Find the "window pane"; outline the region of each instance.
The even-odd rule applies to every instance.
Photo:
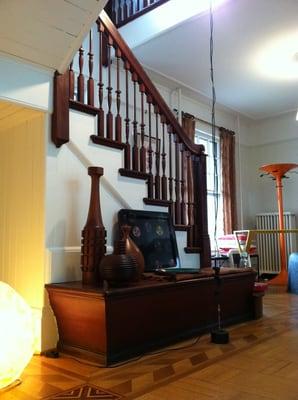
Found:
[[[206,164],[207,174],[207,189],[208,193],[207,197],[208,217],[208,231],[210,237],[211,249],[213,250],[217,250],[217,247],[215,235],[215,203],[214,201],[215,195],[218,200],[218,214],[216,224],[216,237],[222,236],[223,232],[223,211],[221,191],[221,171],[219,149],[219,139],[217,136],[215,147],[212,142],[212,137],[210,134],[200,131],[196,131],[195,143],[204,145],[207,156]],[[218,179],[218,183],[217,188],[215,187],[214,172],[216,171]],[[215,150],[216,158],[216,169],[214,166],[213,150]]]

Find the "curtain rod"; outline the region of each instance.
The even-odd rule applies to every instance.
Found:
[[[198,117],[186,112],[182,111],[182,115],[185,115],[193,118],[198,121],[205,123],[210,126],[212,126],[212,124],[210,122]],[[221,127],[217,125],[214,126],[218,129],[224,128],[222,129],[224,129],[232,135],[235,135],[235,132],[225,128]]]
[[[182,115],[185,115],[190,117],[196,120],[207,124],[211,126],[213,125],[210,122],[198,117],[186,112],[182,111]],[[219,129],[220,127],[216,125],[214,126]]]

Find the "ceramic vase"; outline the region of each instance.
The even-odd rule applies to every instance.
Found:
[[[137,263],[137,277],[139,281],[141,279],[145,269],[145,263],[144,258],[142,253],[138,247],[131,238],[130,235],[131,230],[131,226],[127,225],[123,225],[120,227],[121,233],[121,240],[120,240],[118,245],[119,247],[119,251],[125,254],[130,255],[134,257]]]
[[[136,261],[132,256],[125,254],[114,254],[110,255],[107,255],[102,258],[100,265],[100,280],[108,282],[111,286],[126,286],[128,282],[132,282],[136,280],[137,272],[137,265]]]

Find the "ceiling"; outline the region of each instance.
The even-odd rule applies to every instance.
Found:
[[[298,0],[228,0],[214,11],[214,66],[216,97],[218,103],[255,120],[262,119],[297,109],[298,105]],[[193,17],[157,36],[143,44],[134,48],[134,52],[141,63],[150,69],[171,78],[177,82],[177,87],[184,86],[191,89],[196,93],[211,98],[209,50],[209,14]]]
[[[10,56],[14,56],[38,65],[63,72],[70,62],[74,54],[80,46],[90,27],[107,1],[106,0],[0,0],[0,52]]]

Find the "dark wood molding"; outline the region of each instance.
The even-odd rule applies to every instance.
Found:
[[[67,70],[63,75],[56,71],[54,77],[54,91],[53,108],[52,121],[51,138],[56,147],[60,147],[69,141],[69,79],[68,75],[69,71]]]
[[[169,207],[171,204],[171,202],[167,200],[155,199],[143,198],[143,202],[148,205],[159,206],[165,207]]]
[[[185,247],[184,249],[185,253],[190,254],[197,254],[201,253],[202,250],[201,247]]]
[[[131,16],[122,21],[114,24],[119,28],[127,24],[149,12],[158,7],[169,1],[170,0],[161,0],[157,1],[153,4],[148,6],[137,12]],[[107,12],[106,8],[105,6],[105,9]],[[108,5],[110,3],[109,1]]]
[[[180,225],[182,224],[178,225],[180,224],[174,224],[174,229],[178,231],[188,231],[190,228],[190,226],[186,225]]]
[[[119,170],[119,174],[122,176],[128,177],[136,179],[145,180],[147,180],[149,176],[149,174],[140,172],[139,171],[129,170],[124,168],[120,168]]]
[[[98,114],[98,108],[95,107],[78,101],[72,100],[70,98],[69,103],[69,107],[72,109],[88,114],[95,116]]]
[[[186,149],[190,151],[194,154],[198,155],[204,152],[204,146],[194,144],[190,138],[186,134],[184,130],[175,117],[173,113],[154,85],[149,77],[119,33],[117,29],[104,10],[102,11],[98,20],[98,22],[103,24],[109,33],[114,42],[116,43],[122,54],[124,59],[129,62],[132,70],[136,73],[139,78],[140,83],[144,84],[146,95],[151,96],[154,105],[158,105],[159,113],[164,115],[166,120],[166,124],[171,125],[177,135],[185,145]]]
[[[194,157],[193,163],[194,183],[194,193],[195,203],[194,207],[195,223],[194,231],[197,236],[195,241],[196,245],[202,249],[200,253],[200,264],[201,268],[208,268],[211,264],[211,256],[210,239],[208,233],[208,220],[207,197],[206,163],[206,155],[202,153],[199,157]]]
[[[125,144],[123,143],[119,143],[113,140],[107,138],[101,137],[97,135],[91,135],[90,138],[92,142],[96,144],[101,145],[108,147],[122,150],[125,148]]]

